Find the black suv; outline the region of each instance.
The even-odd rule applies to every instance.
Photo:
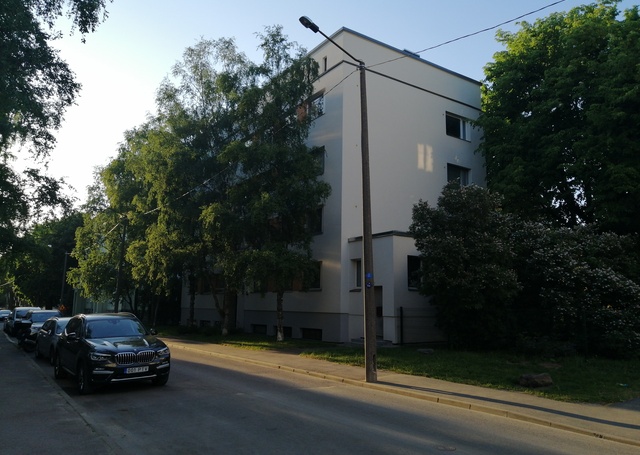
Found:
[[[164,385],[168,381],[170,369],[170,352],[168,347],[156,337],[153,331],[148,331],[134,315],[127,313],[106,313],[102,314],[80,314],[71,318],[59,338],[54,363],[54,378],[62,378],[66,372],[76,378],[79,394],[90,394],[95,386],[128,381],[151,380],[153,384]]]

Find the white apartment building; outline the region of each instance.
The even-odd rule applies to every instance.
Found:
[[[397,344],[441,340],[441,335],[435,327],[435,312],[426,298],[418,293],[412,273],[419,265],[418,252],[408,230],[412,220],[412,207],[423,199],[434,207],[443,187],[449,180],[459,178],[462,183],[484,185],[485,177],[482,157],[474,152],[478,146],[481,133],[471,128],[469,121],[480,113],[480,83],[424,60],[415,54],[397,49],[343,27],[330,38],[366,64],[374,273],[378,339]],[[308,140],[309,145],[324,147],[324,178],[331,186],[332,192],[323,209],[321,231],[313,239],[314,258],[321,263],[320,286],[307,292],[288,292],[284,299],[285,336],[337,342],[346,342],[364,337],[362,277],[362,186],[360,104],[360,82],[357,64],[335,45],[326,40],[309,53],[320,64],[320,76],[315,85],[316,92],[312,103],[317,116]],[[272,293],[262,297],[259,293],[238,296],[237,325],[245,331],[276,335],[276,298]],[[202,325],[212,324],[219,319],[210,295],[199,295],[196,302],[196,320]],[[182,320],[188,320],[189,300],[186,288],[182,297]]]

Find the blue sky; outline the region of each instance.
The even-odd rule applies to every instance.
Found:
[[[574,0],[528,0],[524,1],[504,0],[386,0],[327,0],[310,2],[285,0],[116,0],[108,6],[109,18],[82,44],[78,33],[53,43],[84,86],[76,105],[67,110],[63,126],[57,135],[58,144],[51,156],[50,175],[65,178],[76,190],[75,195],[82,203],[86,198],[86,187],[92,183],[94,167],[106,165],[115,155],[124,132],[143,123],[148,113],[155,112],[155,93],[161,81],[181,57],[184,50],[201,39],[235,38],[239,49],[255,61],[260,61],[255,33],[263,31],[265,26],[280,25],[289,39],[310,50],[322,41],[322,36],[304,28],[298,21],[299,16],[309,16],[328,36],[343,26],[395,47],[416,52],[502,23],[552,4],[557,4],[520,19],[531,22],[557,11],[565,11],[590,1]],[[436,64],[478,80],[483,79],[483,68],[502,47],[495,40],[495,29],[422,53],[421,57]],[[518,27],[514,22],[499,27],[504,30],[516,31]],[[623,10],[638,2],[625,0],[618,7]],[[68,33],[68,27],[60,23],[62,30]]]

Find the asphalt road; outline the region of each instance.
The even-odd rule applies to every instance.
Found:
[[[3,338],[0,344],[0,396],[3,401],[0,429],[0,452],[5,454],[43,453],[187,454],[437,454],[448,452],[471,454],[636,454],[638,448],[485,414],[436,405],[424,401],[274,369],[186,351],[174,352],[171,378],[165,387],[154,387],[148,384],[131,384],[102,389],[89,396],[78,396],[70,379],[54,381],[49,363],[35,360],[14,348]]]

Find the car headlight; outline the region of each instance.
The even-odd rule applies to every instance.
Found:
[[[90,352],[89,356],[92,361],[103,362],[109,361],[111,356],[108,354],[94,352]]]
[[[162,348],[157,351],[157,355],[160,356],[168,356],[170,351],[168,347],[163,347],[165,348]]]

